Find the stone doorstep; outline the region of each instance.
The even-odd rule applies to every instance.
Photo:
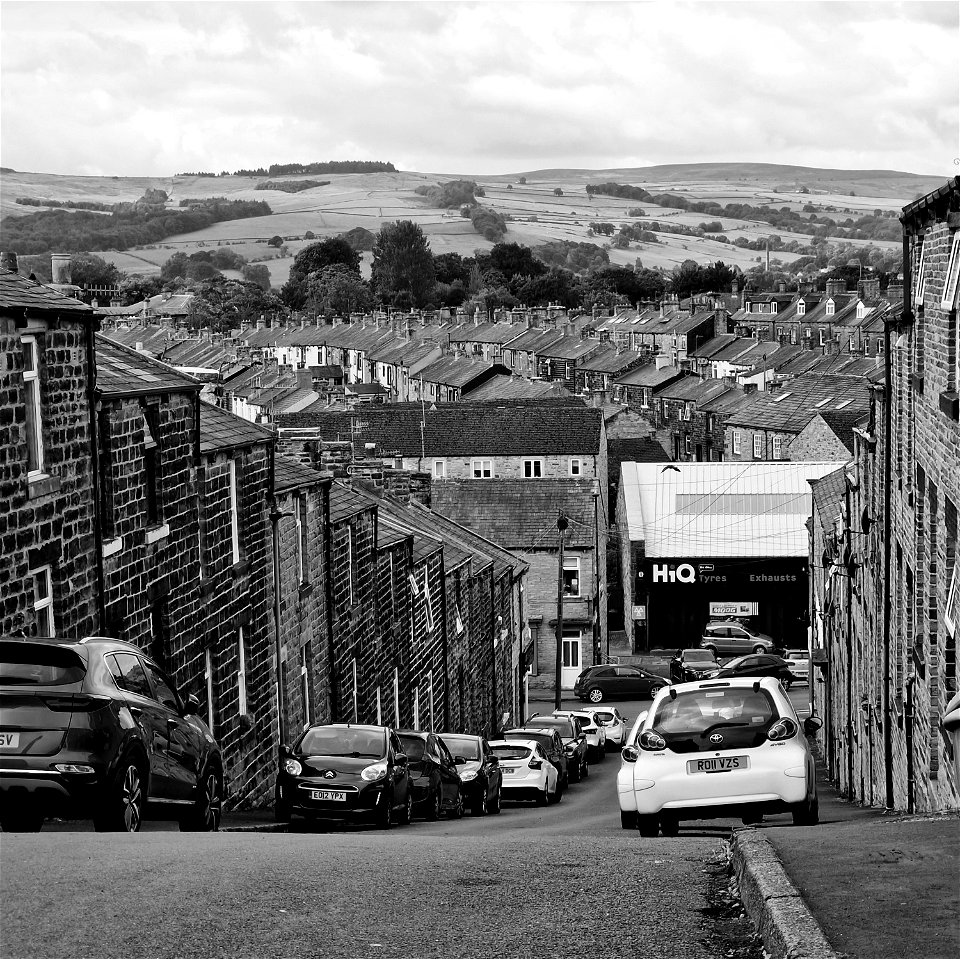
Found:
[[[772,844],[764,837],[752,830],[736,830],[730,843],[732,860],[737,877],[741,899],[747,912],[762,938],[766,952],[774,959],[840,959],[784,869]]]

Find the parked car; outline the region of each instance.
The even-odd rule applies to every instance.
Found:
[[[703,678],[716,679],[726,679],[732,677],[772,677],[778,679],[787,691],[795,681],[787,661],[776,655],[748,655],[728,661],[725,665],[706,674]]]
[[[587,755],[587,741],[577,718],[571,716],[563,717],[536,714],[528,719],[525,725],[526,730],[541,728],[556,729],[561,736],[568,764],[569,782],[578,783],[589,775],[589,767]]]
[[[450,818],[459,818],[463,815],[464,803],[461,781],[455,761],[447,748],[436,734],[430,732],[398,729],[397,734],[408,760],[413,797],[414,813],[434,822],[445,812]]]
[[[819,718],[811,717],[802,726],[787,695],[779,683],[770,677],[680,684],[660,692],[649,709],[638,717],[623,752],[617,785],[622,827],[639,829],[642,836],[677,835],[681,820],[740,816],[744,822],[756,821],[766,813],[791,812],[795,825],[815,825],[819,820],[814,758],[803,732],[810,734],[821,726]]]
[[[792,649],[787,651],[784,657],[792,674],[794,683],[808,683],[809,677],[809,652],[805,649]]]
[[[556,729],[536,728],[515,728],[504,731],[502,735],[504,741],[534,741],[539,743],[549,762],[556,768],[558,775],[558,788],[562,793],[569,784],[569,766],[568,759],[560,733]]]
[[[103,637],[90,637],[76,641],[42,638],[1,637],[0,642],[0,706],[2,713],[0,752],[0,823],[4,831],[40,831],[46,817],[92,818],[97,831],[139,831],[144,818],[179,820],[181,830],[218,830],[223,798],[223,763],[217,743],[198,713],[200,703],[194,695],[182,697],[158,665],[133,644]]]
[[[670,678],[673,683],[689,682],[698,680],[719,667],[716,655],[713,651],[703,648],[679,649],[676,655],[670,662]]]
[[[588,761],[600,762],[604,759],[606,751],[606,732],[604,728],[596,719],[592,712],[585,710],[559,710],[555,709],[551,715],[562,717],[573,717],[579,720],[581,730],[586,738]]]
[[[582,671],[575,682],[573,692],[581,700],[595,704],[611,699],[629,699],[650,698],[668,682],[664,677],[632,665],[615,665],[605,664],[589,667]]]
[[[312,725],[301,734],[292,746],[281,746],[275,793],[275,815],[278,822],[289,822],[294,815],[313,820],[371,820],[381,828],[390,828],[395,821],[407,826],[412,819],[413,793],[406,754],[396,733],[384,726],[335,723]]]
[[[439,738],[453,756],[461,779],[464,801],[470,808],[473,815],[499,814],[501,806],[501,795],[502,773],[499,767],[499,760],[484,737],[459,734],[441,734]]]
[[[496,740],[489,745],[498,759],[503,776],[503,798],[510,800],[533,799],[541,806],[561,802],[563,792],[556,767],[547,757],[540,742],[533,740]]]
[[[607,752],[613,748],[620,749],[623,745],[627,730],[627,720],[616,707],[586,707],[584,711],[592,714],[597,722],[604,728],[606,742],[605,744]]]
[[[779,654],[784,651],[770,636],[756,631],[745,623],[734,620],[709,621],[704,629],[701,639],[700,646],[705,649],[711,650],[715,656],[738,656],[750,652]]]

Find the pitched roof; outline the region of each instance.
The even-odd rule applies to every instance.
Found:
[[[835,470],[818,479],[811,483],[813,502],[822,529],[826,532],[832,529],[844,499],[846,490],[845,467],[841,465]]]
[[[413,403],[387,404],[350,413],[315,410],[278,416],[277,423],[283,433],[309,434],[332,440],[353,438],[359,449],[371,442],[386,453],[402,456],[420,456],[423,449],[426,456],[538,455],[599,454],[603,421],[601,410],[571,403],[510,401],[495,404],[467,402],[432,405]],[[425,426],[421,435],[421,420]]]
[[[723,333],[709,339],[688,353],[691,358],[707,359],[711,359],[722,350],[736,340],[741,338],[735,334],[729,333]]]
[[[819,412],[819,416],[837,437],[844,447],[852,453],[854,448],[854,428],[864,417],[865,413],[863,409],[825,409]]]
[[[646,557],[763,557],[786,556],[807,557],[808,535],[805,523],[811,512],[811,494],[808,479],[817,479],[837,469],[842,463],[784,462],[731,463],[683,463],[671,465],[623,463],[620,487],[625,505],[624,531],[632,542],[644,541]]]
[[[69,297],[38,282],[9,270],[1,270],[0,275],[0,312],[15,312],[34,311],[46,313],[53,311],[74,315],[78,318],[91,319],[98,314],[90,306],[75,298]]]
[[[274,458],[274,486],[277,493],[308,486],[313,486],[332,482],[332,475],[306,465],[288,455],[277,453]]]
[[[583,360],[579,365],[580,371],[616,374],[622,372],[639,364],[641,360],[641,354],[635,351],[629,350],[618,352],[611,347]]]
[[[442,356],[425,367],[415,375],[425,381],[460,388],[473,382],[478,378],[496,369],[506,374],[508,368],[498,363],[456,355]]]
[[[658,393],[659,397],[670,400],[699,403],[708,401],[732,389],[730,385],[723,380],[711,379],[702,379],[696,376],[684,376],[666,387]]]
[[[478,386],[464,390],[464,400],[471,402],[491,402],[521,399],[565,400],[580,403],[579,399],[575,397],[558,381],[533,381],[520,376],[497,374]]]
[[[97,334],[95,338],[96,366],[96,389],[103,394],[119,396],[130,396],[177,392],[199,392],[203,385],[199,381],[157,360],[115,342],[103,334]]]
[[[594,481],[567,479],[543,480],[494,478],[485,480],[445,480],[434,484],[431,492],[432,506],[436,511],[501,546],[522,553],[556,548],[558,540],[557,521],[561,511],[568,518],[569,526],[564,536],[565,546],[574,549],[594,549]]]
[[[200,404],[200,450],[202,454],[243,447],[274,442],[276,436],[272,431],[202,400]]]
[[[599,341],[591,339],[584,340],[574,336],[564,336],[538,349],[538,356],[553,359],[577,360],[593,353],[600,349]]]
[[[655,363],[648,363],[629,371],[615,380],[615,385],[622,386],[636,386],[655,387],[682,375],[681,369],[674,366],[657,367]]]
[[[356,492],[349,486],[335,480],[331,485],[329,494],[330,512],[330,523],[334,524],[345,521],[363,512],[376,508],[372,501]]]

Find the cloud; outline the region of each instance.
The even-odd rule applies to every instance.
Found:
[[[41,171],[163,176],[185,169],[231,169],[279,162],[358,158],[388,160],[423,171],[491,173],[564,166],[607,167],[716,159],[899,169],[953,175],[958,138],[956,3],[602,2],[30,3],[3,2],[4,29],[0,38],[4,165]]]

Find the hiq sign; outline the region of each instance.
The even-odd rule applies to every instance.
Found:
[[[674,566],[667,564],[652,564],[652,583],[694,583],[696,579],[696,572],[694,566],[688,563],[684,563]]]

